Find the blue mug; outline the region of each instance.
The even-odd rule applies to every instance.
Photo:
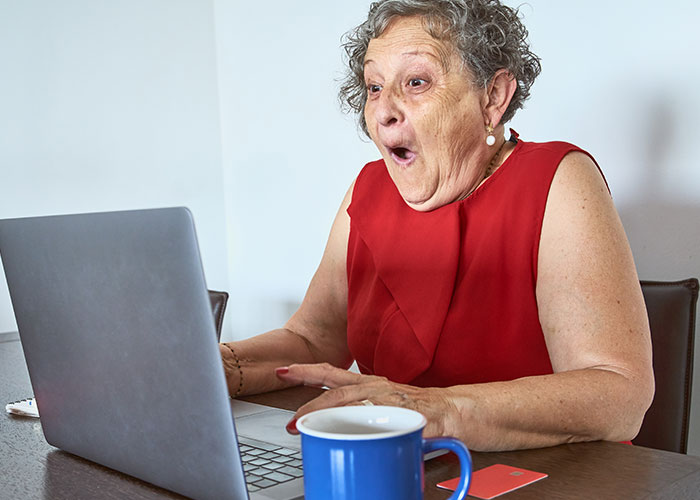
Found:
[[[427,421],[422,414],[405,408],[384,406],[349,406],[319,410],[302,416],[295,425],[301,434],[305,500],[419,500],[423,498],[424,482],[423,453],[444,449],[454,452],[459,457],[461,468],[460,482],[450,500],[462,500],[466,497],[472,473],[471,457],[466,446],[457,439],[448,437],[423,439],[422,433]]]

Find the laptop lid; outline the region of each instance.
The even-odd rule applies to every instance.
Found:
[[[47,441],[59,448],[181,494],[196,498],[248,498],[233,421],[191,213],[185,207],[151,210],[0,220],[0,249],[23,348]]]

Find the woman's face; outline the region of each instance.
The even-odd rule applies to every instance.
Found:
[[[392,179],[406,203],[417,211],[430,211],[467,195],[481,183],[488,156],[483,109],[485,91],[472,86],[469,72],[463,68],[461,59],[452,46],[435,39],[423,29],[420,17],[408,17],[395,19],[380,37],[371,40],[365,58],[364,75],[368,93],[365,111],[365,118],[371,138],[382,154]]]

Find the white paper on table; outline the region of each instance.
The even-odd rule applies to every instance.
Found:
[[[37,409],[35,398],[29,398],[19,401],[13,402],[6,404],[5,409],[7,413],[24,416],[33,417],[39,418],[38,407]]]

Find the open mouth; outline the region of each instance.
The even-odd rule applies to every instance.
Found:
[[[401,164],[407,164],[411,162],[415,158],[416,154],[410,150],[406,148],[402,147],[393,147],[389,149],[390,154],[394,161]]]

